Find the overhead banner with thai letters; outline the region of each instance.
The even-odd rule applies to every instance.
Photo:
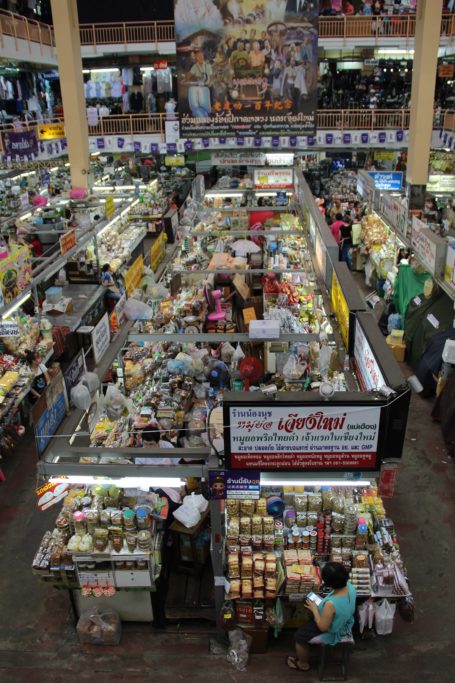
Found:
[[[178,92],[181,138],[188,138],[299,135],[314,135],[316,127],[318,65],[318,3],[310,0],[277,0],[267,3],[259,3],[255,0],[175,0],[175,18],[177,53]]]

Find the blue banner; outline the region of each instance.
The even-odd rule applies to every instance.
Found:
[[[211,499],[246,500],[259,499],[260,495],[260,470],[232,470],[217,470],[209,471],[209,495]]]
[[[35,436],[39,455],[45,450],[52,436],[56,431],[66,414],[65,396],[63,390],[49,409],[48,407],[42,414],[35,426]]]
[[[403,176],[403,172],[381,172],[375,171],[373,172],[369,172],[369,174],[373,179],[376,189],[382,190],[397,191],[402,190]]]

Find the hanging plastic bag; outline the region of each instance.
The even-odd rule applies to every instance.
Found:
[[[128,320],[151,320],[154,316],[154,312],[152,308],[146,304],[133,298],[129,298],[126,302],[124,309],[124,314]]]
[[[91,404],[91,399],[89,391],[87,387],[80,381],[76,386],[72,388],[70,396],[71,396],[71,400],[75,407],[79,409],[84,411],[88,410]]]
[[[208,502],[204,497],[202,494],[198,494],[192,493],[191,496],[192,502],[199,511],[201,513],[206,511],[208,507]]]
[[[93,395],[98,388],[99,388],[100,382],[97,374],[92,372],[86,372],[82,377],[81,381],[87,388],[90,394]]]
[[[245,356],[245,355],[240,344],[237,344],[237,346],[235,350],[231,360],[233,363],[237,363],[241,361]]]
[[[221,351],[221,360],[226,363],[232,362],[231,361],[235,353],[235,349],[229,342],[225,342],[222,344]]]
[[[375,627],[377,635],[385,635],[393,633],[393,625],[396,606],[395,604],[391,604],[387,599],[385,599],[376,603],[375,616]]]
[[[107,389],[104,400],[104,404],[107,415],[110,420],[118,420],[128,407],[128,403],[125,397],[118,388],[117,386],[110,384]]]
[[[373,600],[369,599],[359,606],[358,611],[359,629],[361,634],[363,633],[365,628],[371,629],[373,625],[375,612],[375,604]]]

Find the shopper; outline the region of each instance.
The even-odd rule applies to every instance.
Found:
[[[309,644],[315,644],[336,645],[345,636],[350,634],[354,623],[354,615],[356,604],[356,591],[352,584],[348,581],[349,577],[348,571],[341,563],[329,562],[324,565],[321,573],[324,584],[333,590],[318,605],[308,599],[305,604],[313,616],[310,620],[296,631],[295,637],[296,651],[297,656],[288,656],[285,661],[290,669],[301,671],[306,671],[310,670],[309,659]]]
[[[341,229],[346,226],[346,224],[343,219],[343,215],[341,213],[337,213],[335,217],[335,221],[330,225],[330,228],[333,236],[337,242],[337,244],[340,244],[341,238]]]
[[[118,301],[121,297],[118,289],[113,278],[110,264],[105,264],[102,268],[101,282],[102,286],[106,288],[106,297],[112,300]]]
[[[34,376],[30,392],[31,402],[34,403],[38,400],[50,382],[50,377],[46,366],[41,361],[40,354],[34,351],[28,350],[25,355],[25,359],[31,370]]]

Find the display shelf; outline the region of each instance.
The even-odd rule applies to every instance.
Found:
[[[455,301],[455,287],[440,277],[435,277],[433,276],[434,281],[438,284],[441,289],[453,300]]]

